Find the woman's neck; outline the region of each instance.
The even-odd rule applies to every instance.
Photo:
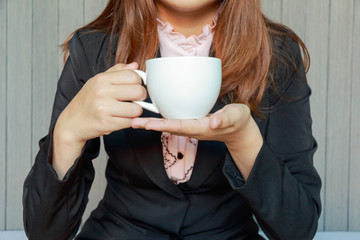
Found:
[[[200,9],[193,10],[187,11],[181,11],[167,6],[160,1],[155,1],[158,13],[158,17],[161,21],[165,22],[169,22],[173,27],[175,31],[181,33],[186,37],[193,35],[197,36],[201,34],[203,28],[206,24],[213,25],[213,20],[216,15],[218,7],[215,3]]]

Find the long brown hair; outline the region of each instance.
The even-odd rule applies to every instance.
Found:
[[[290,29],[283,25],[271,21],[262,14],[260,0],[219,0],[219,8],[217,24],[215,31],[212,48],[214,56],[222,60],[223,82],[220,97],[226,96],[230,97],[230,101],[242,103],[248,105],[253,113],[258,115],[260,111],[258,107],[265,92],[272,80],[271,66],[275,58],[285,58],[274,50],[274,36],[286,36],[291,38],[300,45],[303,51],[303,63],[307,71],[309,64],[309,57],[306,47],[299,37]],[[159,41],[157,31],[157,12],[154,0],[110,0],[103,12],[96,19],[80,29],[89,29],[110,33],[110,46],[117,46],[115,62],[120,63],[129,63],[135,61],[139,63],[140,69],[144,69],[144,64],[147,59],[153,58],[157,55]],[[69,37],[62,46],[65,51],[64,60],[68,52]]]

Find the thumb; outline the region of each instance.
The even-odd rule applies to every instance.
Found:
[[[129,64],[120,63],[116,64],[107,70],[106,72],[114,72],[122,70],[135,70],[139,68],[139,67],[138,63],[134,62],[133,62]]]

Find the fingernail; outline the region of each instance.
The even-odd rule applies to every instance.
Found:
[[[212,119],[212,128],[215,129],[220,127],[221,123],[221,119],[217,118],[213,118],[215,119]]]

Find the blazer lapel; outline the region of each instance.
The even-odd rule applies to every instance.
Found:
[[[135,150],[135,154],[143,169],[150,179],[158,186],[166,192],[176,197],[181,199],[185,199],[184,193],[169,179],[167,175],[164,167],[162,150],[161,137],[161,132],[151,131],[141,129],[137,129],[132,131],[129,137],[132,145]],[[160,115],[144,110],[142,117],[161,117]],[[145,143],[148,147],[144,147]]]
[[[199,141],[196,159],[193,172],[191,177],[187,185],[192,189],[196,189],[200,187],[206,179],[210,176],[212,172],[222,164],[225,157],[226,146],[223,142],[211,141]]]
[[[201,185],[211,174],[223,161],[225,157],[226,150],[226,146],[223,142],[215,141],[203,141],[199,140],[198,146],[194,168],[191,178],[187,184],[190,188],[195,189],[201,186]],[[210,113],[213,113],[219,110],[225,106],[225,104],[219,100],[218,100],[213,108]]]

